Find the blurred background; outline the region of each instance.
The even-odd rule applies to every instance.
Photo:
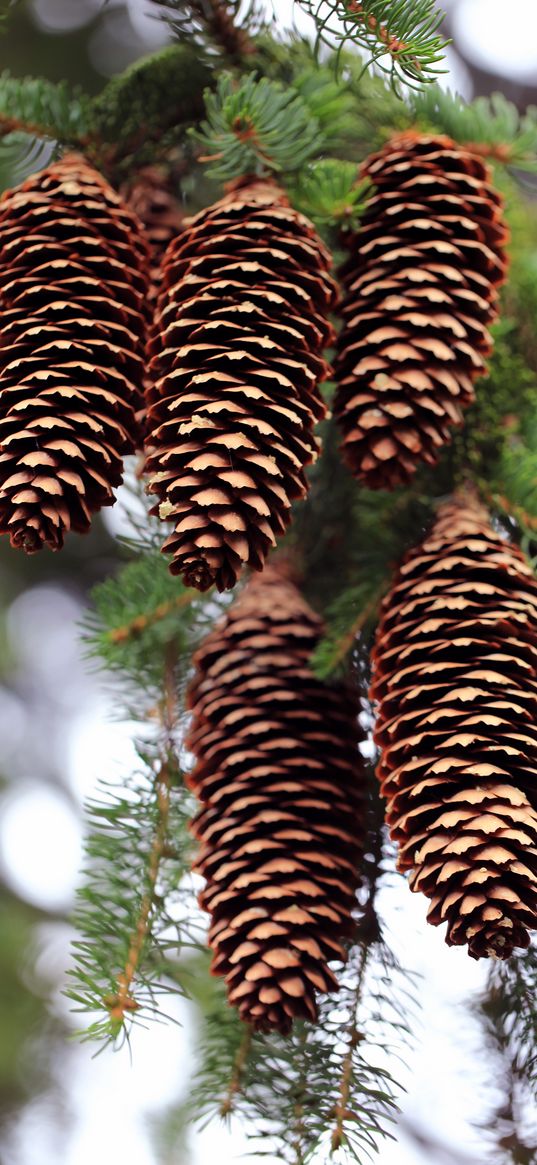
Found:
[[[118,558],[116,537],[123,523],[121,503],[85,538],[70,539],[62,555],[27,558],[0,546],[0,1165],[123,1165],[210,1165],[216,1154],[220,1165],[250,1158],[241,1133],[213,1130],[193,1135],[183,1151],[174,1136],[174,1114],[188,1087],[196,1046],[196,1017],[171,1000],[168,1010],[179,1023],[136,1031],[131,1050],[92,1058],[94,1049],[71,1038],[77,1024],[62,993],[72,934],[68,921],[82,856],[81,806],[100,778],[119,781],[133,759],[127,729],[112,721],[105,686],[83,661],[78,629],[92,585],[113,570]],[[394,943],[407,964],[422,974],[420,1027],[409,1059],[398,1144],[385,1143],[378,1158],[380,1165],[484,1165],[497,1160],[488,1145],[487,1114],[494,1109],[493,1068],[470,1008],[485,981],[485,970],[456,948],[446,956],[441,933],[425,926],[425,899],[408,895],[401,881],[401,894],[392,895],[389,907]],[[166,41],[166,26],[148,15],[145,0],[21,0],[0,40],[0,65],[21,76],[36,73],[81,84],[90,93],[98,92],[107,78]],[[522,109],[537,102],[537,0],[510,0],[507,20],[505,0],[446,0],[445,30],[454,43],[448,54],[449,73],[443,83],[469,97],[501,90]],[[275,1],[277,20],[307,28],[308,22],[289,0]],[[537,1110],[526,1119],[537,1123]]]

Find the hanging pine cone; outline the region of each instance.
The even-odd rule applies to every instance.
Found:
[[[160,295],[155,332],[148,463],[149,489],[160,497],[153,512],[175,524],[162,549],[173,556],[170,569],[203,591],[214,583],[220,591],[233,586],[244,563],[261,570],[268,551],[288,523],[291,501],[306,494],[305,466],[317,456],[313,424],[326,413],[317,386],[328,370],[320,353],[333,336],[326,318],[335,298],[334,284],[327,272],[330,257],[309,222],[289,207],[284,193],[270,182],[255,181],[235,190],[185,224],[185,233],[169,247],[164,262],[164,288]]]
[[[197,673],[189,691],[193,720],[188,743],[198,761],[189,781],[203,804],[192,826],[202,845],[196,868],[208,880],[199,902],[212,916],[208,940],[214,952],[212,971],[225,976],[230,1002],[238,1007],[241,1017],[259,1029],[288,1031],[294,1017],[316,1018],[315,994],[338,986],[327,962],[345,958],[341,940],[350,930],[364,824],[364,779],[358,750],[357,705],[342,688],[336,692],[316,679],[307,662],[320,636],[320,622],[292,584],[268,567],[260,578],[250,582],[196,654]]]
[[[139,223],[104,179],[81,157],[70,154],[5,194],[0,202],[0,233],[3,261],[0,276],[0,390],[2,405],[0,420],[0,533],[9,533],[12,544],[33,553],[45,546],[60,550],[67,530],[88,531],[91,513],[114,502],[113,490],[122,480],[122,457],[134,450],[137,434],[135,410],[140,408],[145,333],[144,300],[146,285],[147,250],[140,236]]]
[[[430,536],[408,555],[385,603],[375,645],[372,696],[379,704],[376,740],[383,753],[378,769],[393,838],[400,843],[399,868],[411,869],[410,888],[423,891],[431,900],[428,918],[434,925],[447,920],[447,943],[468,945],[470,955],[508,957],[515,946],[528,946],[528,928],[537,928],[537,583],[519,550],[506,543],[491,525],[485,510],[474,500],[456,500],[441,507]]]
[[[480,158],[446,138],[407,133],[395,138],[366,162],[361,173],[375,184],[376,192],[367,205],[360,230],[349,238],[350,256],[341,273],[347,294],[342,307],[343,327],[339,337],[336,370],[338,385],[334,411],[343,433],[343,454],[353,474],[370,488],[391,488],[410,481],[420,462],[435,463],[439,449],[450,440],[451,427],[462,424],[462,412],[474,399],[473,381],[486,370],[485,359],[492,347],[488,329],[497,314],[497,286],[505,279],[507,230],[502,215],[502,199],[490,184],[490,171]]]

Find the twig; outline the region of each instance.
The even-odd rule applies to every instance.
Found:
[[[179,610],[189,605],[195,597],[194,593],[179,594],[176,598],[159,604],[153,611],[135,617],[127,623],[108,632],[107,637],[109,641],[115,644],[123,643],[130,639],[136,638],[148,628],[163,619],[174,611]]]
[[[333,1153],[343,1145],[345,1136],[344,1129],[344,1123],[349,1114],[348,1107],[352,1082],[353,1057],[355,1049],[363,1038],[358,1029],[358,1008],[360,1001],[361,991],[369,953],[369,947],[364,941],[361,946],[361,959],[356,984],[353,993],[353,1007],[351,1021],[348,1029],[349,1037],[348,1048],[344,1059],[338,1100],[335,1107],[334,1114],[336,1122],[331,1135],[331,1149]]]
[[[223,1100],[219,1110],[221,1118],[229,1115],[233,1110],[236,1095],[241,1091],[243,1073],[247,1062],[252,1042],[253,1031],[251,1026],[247,1024],[236,1055],[225,1099]]]
[[[235,59],[254,54],[255,46],[244,29],[236,25],[227,3],[223,0],[206,0],[206,5],[211,14],[208,20],[204,13],[205,4],[197,4],[203,14],[210,32],[216,42],[221,45],[229,57]]]
[[[352,649],[357,636],[364,627],[370,617],[375,611],[384,588],[379,586],[368,602],[358,615],[351,625],[342,636],[338,642],[336,650],[332,658],[330,669],[331,672],[335,670]]]
[[[296,1155],[295,1160],[295,1165],[305,1165],[304,1151],[303,1147],[306,1142],[306,1129],[304,1121],[304,1101],[306,1093],[307,1075],[304,1052],[307,1040],[307,1028],[303,1025],[301,1034],[302,1066],[296,1089],[296,1099],[293,1108],[294,1122],[293,1133],[294,1137],[293,1146]]]
[[[157,803],[157,822],[149,856],[147,875],[147,887],[141,902],[137,922],[133,932],[124,968],[117,976],[117,991],[104,1000],[115,1027],[121,1027],[127,1014],[135,1012],[139,1007],[132,990],[132,985],[140,965],[146,940],[150,930],[151,911],[156,899],[156,886],[162,860],[168,853],[168,831],[170,808],[170,791],[172,782],[170,756],[173,745],[172,735],[176,712],[174,676],[175,653],[171,644],[166,655],[163,698],[159,708],[161,724],[165,734],[161,763],[155,778],[155,787]]]

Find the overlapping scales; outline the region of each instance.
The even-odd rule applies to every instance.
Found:
[[[350,253],[341,273],[346,293],[341,310],[343,326],[339,336],[336,375],[338,383],[334,411],[343,435],[342,452],[353,474],[370,488],[390,488],[408,483],[421,463],[435,463],[440,448],[450,440],[453,427],[462,424],[463,410],[474,400],[474,379],[485,372],[491,345],[489,329],[497,314],[497,287],[505,278],[507,233],[500,196],[490,184],[490,172],[482,159],[444,137],[407,133],[397,136],[363,165],[362,172],[377,188],[368,203],[359,230],[348,237],[346,245]]]
[[[358,747],[357,704],[345,690],[328,688],[311,671],[308,661],[320,635],[320,622],[293,586],[270,567],[249,583],[195,656],[196,672],[188,697],[193,716],[188,744],[198,760],[189,780],[202,805],[192,825],[201,847],[196,867],[208,881],[199,901],[212,914],[208,940],[214,952],[213,971],[225,977],[229,1001],[239,1009],[241,1017],[259,1029],[288,1031],[294,1017],[316,1018],[316,994],[337,986],[329,962],[345,959],[344,936],[349,935],[364,834],[364,772]]]
[[[333,336],[327,315],[335,300],[335,285],[328,274],[329,256],[310,223],[290,207],[283,192],[269,182],[258,181],[240,187],[185,224],[185,233],[171,245],[164,259],[164,282],[159,301],[153,346],[153,389],[150,393],[148,456],[149,489],[160,498],[154,512],[174,526],[162,549],[173,557],[170,569],[203,591],[214,583],[220,591],[233,586],[244,564],[261,570],[268,552],[289,523],[291,503],[306,493],[305,467],[318,456],[313,424],[326,413],[317,385],[328,373],[321,351]]]
[[[447,920],[447,943],[468,944],[470,955],[507,957],[515,947],[529,945],[529,931],[537,926],[537,584],[520,551],[502,539],[477,501],[460,499],[442,506],[430,535],[408,556],[385,603],[374,650],[372,697],[378,704],[376,740],[382,751],[378,769],[392,837],[400,843],[399,866],[411,870],[410,885],[432,899],[428,919],[435,924]]]
[[[114,502],[114,489],[122,480],[122,457],[134,450],[138,434],[136,414],[140,408],[146,326],[147,250],[141,236],[141,225],[109,185],[82,157],[70,154],[6,193],[0,201],[0,239],[2,251],[0,282],[0,533],[9,533],[12,544],[32,553],[46,546],[58,550],[68,530],[88,531],[92,513]]]

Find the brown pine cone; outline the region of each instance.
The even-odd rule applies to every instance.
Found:
[[[149,292],[149,297],[152,301],[156,297],[161,280],[161,259],[170,242],[182,233],[184,217],[181,207],[173,192],[166,168],[153,165],[143,167],[127,182],[121,188],[121,193],[125,200],[143,224],[145,237],[149,244],[153,259]]]
[[[362,175],[375,183],[376,193],[369,199],[359,232],[348,237],[350,255],[340,274],[347,293],[341,309],[343,326],[338,339],[337,384],[334,412],[343,433],[343,455],[352,473],[370,488],[391,488],[409,482],[421,462],[435,463],[439,449],[450,440],[452,427],[462,424],[463,411],[474,399],[473,381],[486,371],[485,359],[492,348],[489,327],[497,315],[497,287],[505,279],[507,229],[504,221],[501,197],[490,184],[490,170],[480,158],[447,138],[408,133],[396,137],[363,165]]]
[[[188,696],[194,719],[187,744],[198,759],[189,781],[203,805],[193,822],[193,831],[202,844],[196,867],[208,882],[199,900],[212,917],[208,940],[214,952],[212,971],[225,976],[230,1003],[237,1006],[242,1018],[262,1030],[288,1031],[295,1016],[316,1019],[315,995],[338,986],[328,962],[346,958],[342,938],[350,933],[364,828],[364,766],[358,748],[357,704],[344,689],[330,689],[314,676],[308,664],[322,625],[293,585],[269,567],[259,579],[251,580],[195,656],[196,674]]]
[[[474,500],[460,498],[442,506],[429,537],[408,555],[385,602],[373,656],[372,698],[379,704],[375,738],[383,753],[378,768],[392,837],[400,843],[399,868],[411,869],[410,886],[432,898],[428,918],[434,924],[447,920],[447,943],[468,945],[470,955],[507,957],[515,947],[529,945],[528,929],[537,927],[537,584],[521,552],[496,533],[485,510]]]
[[[148,452],[149,491],[158,494],[159,502],[152,512],[174,523],[162,550],[172,555],[171,572],[183,574],[187,584],[205,590],[214,583],[220,591],[233,586],[243,565],[262,569],[268,551],[289,522],[291,501],[306,494],[305,466],[318,456],[313,424],[326,413],[317,387],[328,371],[321,351],[333,336],[326,317],[335,300],[335,285],[327,273],[330,257],[310,223],[290,207],[283,192],[270,182],[254,181],[235,190],[185,224],[185,233],[169,247],[164,260],[164,286],[159,296],[152,367],[154,388],[150,394]]]
[[[0,233],[3,261],[0,277],[0,533],[9,533],[12,544],[32,553],[46,545],[55,551],[61,548],[66,531],[88,532],[92,513],[114,502],[113,488],[122,481],[122,458],[134,450],[138,435],[135,414],[140,407],[144,362],[147,249],[141,237],[140,224],[105,180],[81,156],[70,154],[30,178],[0,199]]]

